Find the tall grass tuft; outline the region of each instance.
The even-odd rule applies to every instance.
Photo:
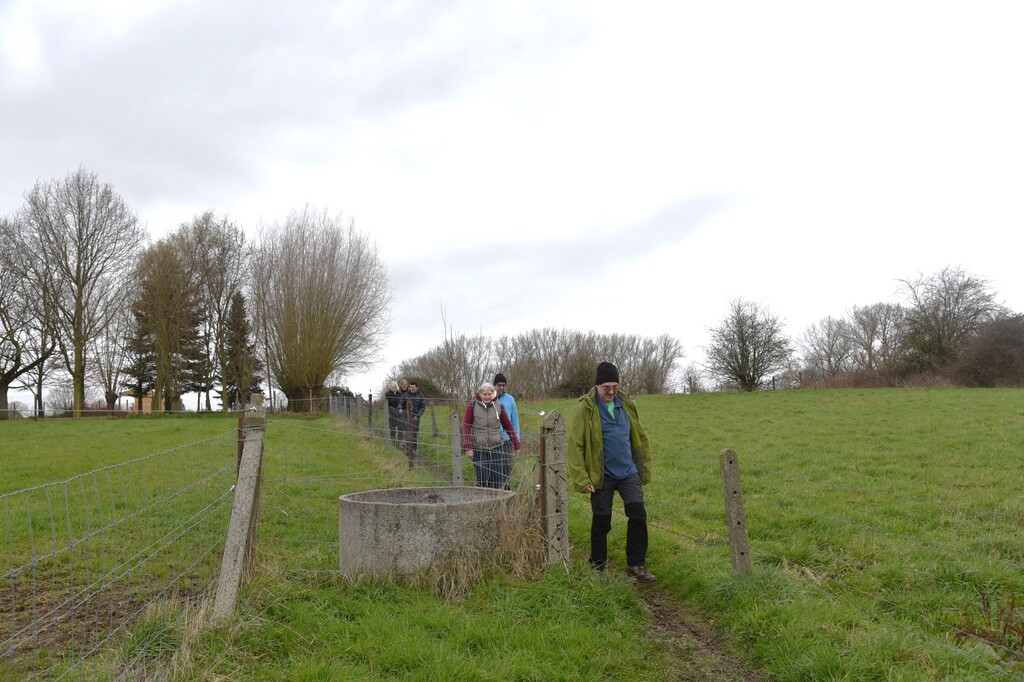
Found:
[[[500,506],[494,525],[495,531],[493,541],[480,549],[458,544],[444,557],[429,567],[409,576],[395,578],[399,583],[419,589],[430,589],[441,599],[459,599],[474,591],[485,581],[498,576],[508,576],[521,579],[534,579],[539,575],[544,565],[546,540],[541,530],[536,501],[529,492],[521,491]]]

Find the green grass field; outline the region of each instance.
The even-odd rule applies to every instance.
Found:
[[[714,626],[725,647],[768,680],[1024,680],[1024,394],[1020,390],[848,390],[640,397],[638,403],[655,455],[655,480],[646,490],[652,535],[648,565],[659,577],[658,588],[701,612]],[[267,429],[268,498],[260,511],[267,546],[235,621],[225,626],[180,635],[175,679],[646,679],[711,679],[649,636],[650,621],[635,587],[615,572],[602,580],[585,569],[589,509],[582,496],[570,494],[570,528],[575,547],[573,566],[524,577],[492,575],[460,598],[441,599],[430,589],[369,582],[352,585],[329,573],[334,557],[315,542],[302,551],[302,538],[329,538],[336,524],[337,489],[402,484],[412,480],[378,444],[332,433],[335,423],[323,417],[310,429]],[[234,424],[224,417],[0,424],[0,460],[6,490],[35,485],[207,436]],[[738,453],[755,570],[750,577],[734,577],[729,557],[718,453],[728,446]],[[621,572],[625,519],[617,514],[609,546]],[[520,406],[571,415],[574,401],[553,401]],[[525,415],[524,431],[536,433],[538,416]],[[449,438],[443,432],[436,440],[442,451]],[[289,504],[309,509],[300,519]],[[299,479],[320,481],[303,489]]]

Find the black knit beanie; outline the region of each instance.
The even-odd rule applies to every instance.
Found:
[[[497,373],[494,378],[493,382],[492,382],[495,386],[500,383],[508,384],[507,380],[504,374],[500,373]]]
[[[613,364],[609,362],[601,362],[597,367],[595,385],[598,385],[609,382],[619,383],[619,373],[617,367]]]

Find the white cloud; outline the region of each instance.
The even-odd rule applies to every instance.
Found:
[[[1024,49],[1017,35],[1024,9],[1012,2],[957,4],[914,2],[819,3],[575,2],[297,3],[87,3],[27,0],[0,9],[1,78],[11,96],[0,111],[0,143],[7,152],[0,174],[0,212],[16,209],[25,188],[83,165],[115,185],[155,233],[167,231],[204,209],[228,214],[251,230],[307,203],[352,215],[377,240],[396,286],[394,330],[380,368],[351,380],[359,391],[380,382],[386,369],[442,340],[441,305],[458,329],[499,334],[546,326],[677,335],[697,361],[706,328],[718,322],[732,297],[761,300],[786,319],[794,336],[826,315],[842,315],[850,306],[895,298],[895,280],[955,264],[990,279],[1011,307],[1024,310],[1024,282],[1010,242],[1024,216],[1017,194],[1024,181],[1024,96],[1015,85]],[[589,283],[593,272],[613,272],[641,292],[650,305],[625,304],[618,293],[599,301]]]

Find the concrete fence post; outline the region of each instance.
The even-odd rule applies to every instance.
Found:
[[[752,572],[752,563],[745,511],[741,485],[738,457],[732,449],[725,449],[720,452],[721,468],[731,557],[734,573],[738,575],[746,575]]]
[[[566,464],[566,433],[564,421],[558,411],[552,411],[546,415],[542,423],[538,464],[540,513],[542,528],[546,542],[546,563],[567,562],[569,558],[568,523],[568,490]]]
[[[245,412],[244,427],[244,443],[234,493],[233,505],[212,616],[215,622],[233,615],[242,579],[247,567],[251,565],[252,555],[255,549],[256,527],[262,471],[263,439],[266,421],[262,394],[253,394],[250,405]]]

